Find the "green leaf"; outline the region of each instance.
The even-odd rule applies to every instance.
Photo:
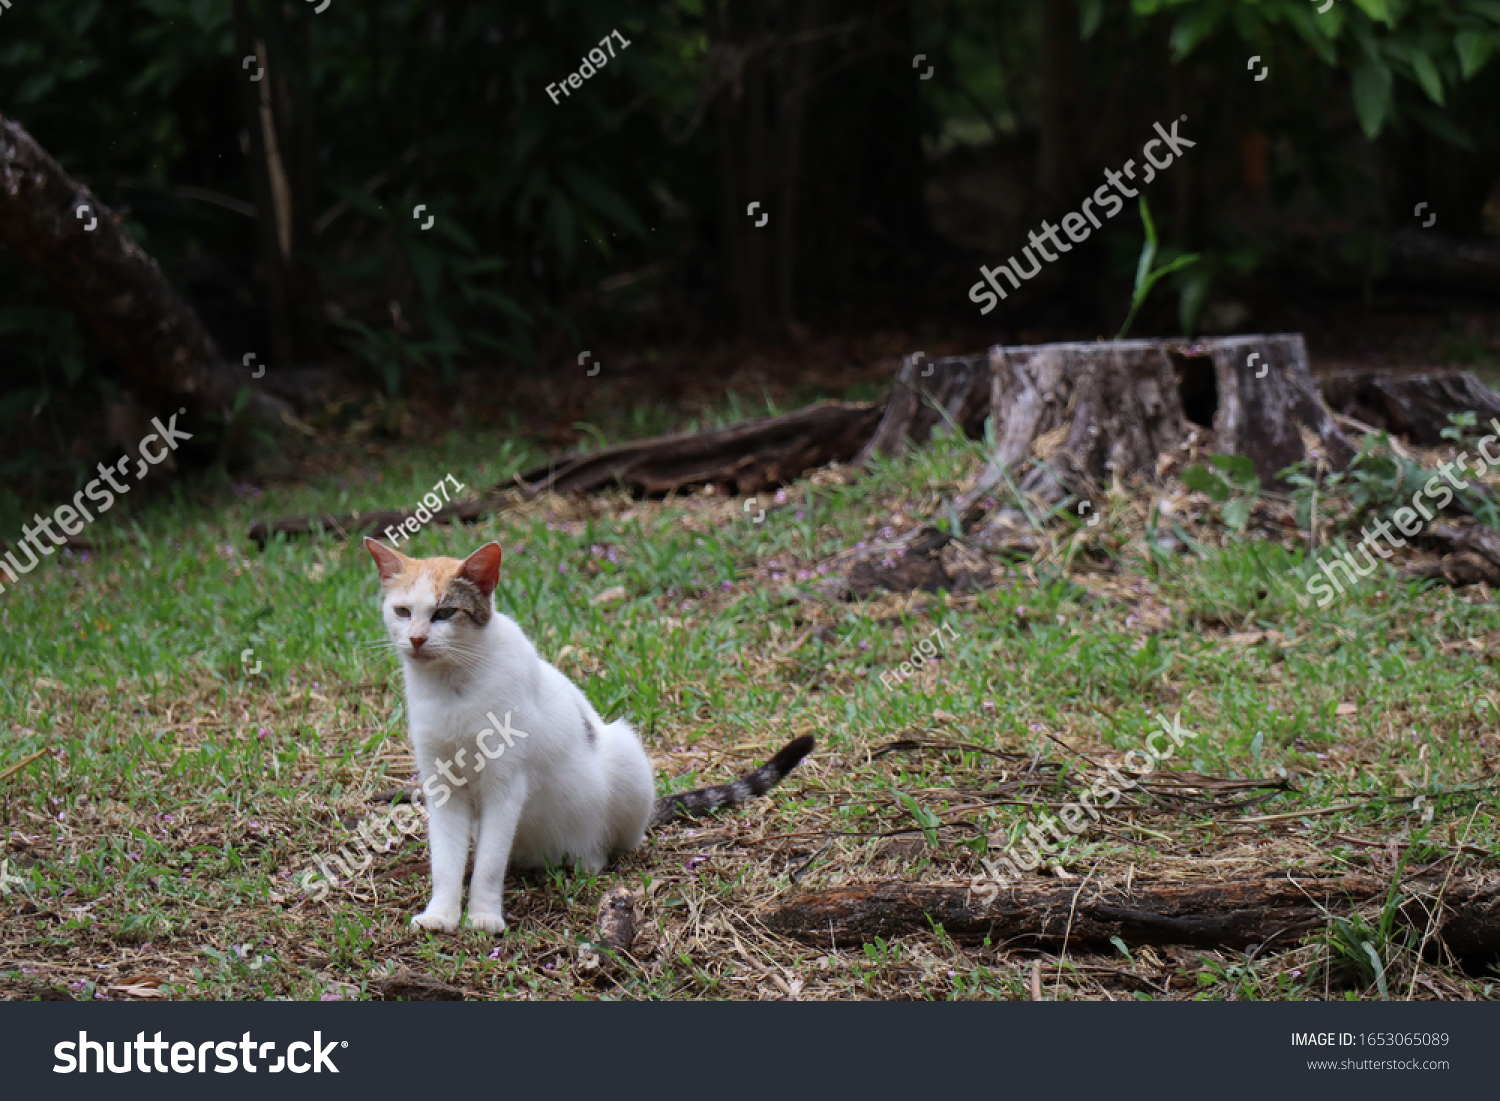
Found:
[[[1444,95],[1442,78],[1431,58],[1424,52],[1413,50],[1411,61],[1417,79],[1430,99],[1440,106],[1444,106]]]
[[[1373,140],[1377,137],[1390,111],[1393,79],[1391,72],[1382,62],[1366,59],[1352,73],[1352,92],[1357,115],[1362,129],[1368,139]]]
[[[1146,236],[1146,240],[1139,258],[1135,279],[1133,295],[1137,305],[1143,296],[1143,289],[1148,287],[1147,281],[1157,249],[1158,238],[1144,193],[1140,198],[1140,212]]]
[[[1355,4],[1373,20],[1392,25],[1392,19],[1387,5],[1386,0],[1354,0]]]
[[[1454,38],[1455,50],[1459,58],[1463,79],[1469,79],[1483,68],[1495,46],[1496,35],[1492,32],[1474,31],[1460,31]]]
[[[1205,493],[1217,502],[1227,501],[1230,495],[1230,489],[1221,477],[1206,467],[1195,465],[1185,468],[1180,475],[1180,480],[1191,490]]]
[[[1207,3],[1192,9],[1179,18],[1172,31],[1170,40],[1173,50],[1173,61],[1180,61],[1191,53],[1213,30],[1224,13],[1224,7],[1218,3]]]
[[[1196,254],[1187,254],[1178,257],[1165,266],[1150,273],[1146,280],[1145,286],[1139,293],[1139,297],[1143,299],[1160,279],[1182,268],[1198,261],[1200,257]]]
[[[1080,37],[1084,40],[1090,39],[1102,23],[1104,12],[1104,5],[1103,0],[1082,0],[1080,7]]]
[[[1337,53],[1329,32],[1333,28],[1326,27],[1313,9],[1294,6],[1284,11],[1287,19],[1302,38],[1317,54],[1324,63],[1330,66],[1337,65]],[[1337,10],[1331,8],[1330,15]]]
[[[1224,472],[1228,479],[1234,482],[1243,484],[1258,483],[1254,462],[1251,457],[1243,455],[1213,455],[1209,461],[1213,466]]]
[[[1471,151],[1476,149],[1475,141],[1454,122],[1448,112],[1436,110],[1423,103],[1412,103],[1405,108],[1405,113],[1414,118],[1437,137],[1460,149]]]
[[[1222,508],[1222,515],[1225,522],[1234,532],[1241,532],[1246,528],[1251,514],[1252,502],[1246,498],[1237,498],[1224,504]]]

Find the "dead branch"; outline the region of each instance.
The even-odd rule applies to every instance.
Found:
[[[928,933],[936,923],[959,944],[988,942],[1010,948],[1058,949],[1065,939],[1074,948],[1105,948],[1115,936],[1128,943],[1241,949],[1251,945],[1291,943],[1364,905],[1383,903],[1391,883],[1368,874],[1332,877],[1290,870],[1273,876],[1214,882],[1168,883],[1027,883],[1005,891],[986,905],[964,887],[891,883],[847,887],[794,896],[764,917],[767,927],[813,945],[851,946],[882,938]],[[1439,915],[1434,899],[1441,880],[1429,877],[1402,885],[1401,922],[1420,929],[1432,921],[1439,941],[1460,957],[1500,952],[1500,882],[1448,882]]]

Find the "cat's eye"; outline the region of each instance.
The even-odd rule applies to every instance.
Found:
[[[438,608],[431,617],[434,622],[439,622],[449,620],[457,613],[458,609],[454,608]]]
[[[409,607],[400,606],[393,609],[396,615],[400,618],[409,618],[411,613]]]

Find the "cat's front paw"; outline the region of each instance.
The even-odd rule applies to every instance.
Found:
[[[507,925],[502,915],[498,913],[475,912],[471,910],[467,916],[467,924],[488,933],[497,935],[506,931]]]
[[[414,917],[411,922],[412,926],[422,928],[434,932],[451,933],[459,929],[459,912],[436,911],[430,908]]]

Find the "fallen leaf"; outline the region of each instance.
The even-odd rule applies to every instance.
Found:
[[[628,594],[624,586],[618,585],[605,589],[592,598],[591,603],[595,605],[609,603],[625,599]]]
[[[1345,716],[1354,714],[1358,712],[1358,704],[1345,702],[1338,705],[1335,712],[1336,716]]]

